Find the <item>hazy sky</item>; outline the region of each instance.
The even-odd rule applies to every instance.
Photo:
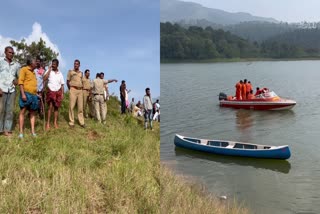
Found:
[[[129,98],[133,96],[137,99],[141,99],[145,93],[145,88],[150,86],[153,97],[160,96],[160,57],[159,43],[160,39],[159,24],[160,20],[159,9],[159,0],[135,0],[107,1],[93,0],[87,1],[67,0],[57,0],[53,1],[45,0],[11,0],[1,2],[0,13],[0,47],[2,52],[11,39],[18,40],[25,38],[29,42],[38,41],[41,36],[49,46],[60,52],[62,62],[60,67],[66,79],[66,72],[73,67],[74,59],[78,58],[81,62],[80,70],[91,69],[91,79],[99,72],[104,72],[106,79],[117,78],[120,82],[109,84],[110,93],[114,93],[119,97],[119,88],[121,80],[126,80],[128,89],[132,89]]]
[[[316,21],[316,22],[320,21],[320,0],[183,0],[185,1],[196,2],[201,4],[204,6],[212,8],[220,9],[224,10],[228,12],[247,12],[255,16],[270,17],[277,19],[279,21],[292,22],[309,21],[311,22]]]

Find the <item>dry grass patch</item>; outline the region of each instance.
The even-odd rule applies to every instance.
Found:
[[[160,171],[161,197],[161,201],[160,205],[161,213],[194,213],[213,214],[211,213],[220,214],[246,214],[250,212],[240,204],[239,204],[234,200],[230,201],[222,200],[212,194],[208,193],[204,185],[197,184],[193,181],[188,181],[185,177],[174,175],[169,169],[162,165]]]
[[[94,141],[100,138],[101,137],[98,132],[94,130],[95,131],[89,131],[87,135],[87,137],[90,141]]]

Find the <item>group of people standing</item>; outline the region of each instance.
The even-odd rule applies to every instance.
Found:
[[[35,127],[35,116],[37,112],[44,116],[44,104],[46,103],[48,107],[47,113],[46,130],[51,128],[50,123],[52,112],[54,116],[53,124],[55,128],[58,128],[58,121],[59,109],[64,98],[64,90],[65,80],[59,68],[59,60],[54,58],[47,70],[40,58],[28,58],[26,61],[26,66],[21,67],[19,63],[13,60],[14,50],[10,45],[4,49],[5,57],[0,58],[0,134],[11,137],[12,133],[14,104],[16,95],[16,87],[20,88],[19,105],[20,109],[19,118],[19,138],[24,138],[24,121],[26,111],[29,111],[29,116],[32,136],[36,136]],[[95,79],[90,80],[90,69],[85,69],[84,76],[80,69],[80,60],[76,59],[74,62],[74,68],[68,71],[66,84],[69,91],[69,127],[75,127],[75,117],[74,110],[77,105],[77,116],[80,126],[84,128],[86,127],[84,118],[91,117],[95,118],[100,123],[106,124],[107,107],[106,102],[108,98],[108,83],[117,82],[117,79],[104,80],[104,73],[102,72],[97,74]],[[152,130],[152,121],[150,119],[149,109],[152,114],[152,105],[150,91],[148,87],[144,98],[145,114],[145,128],[147,128],[147,122],[150,121],[150,127]],[[127,103],[129,91],[126,88],[125,81],[123,81],[120,87],[121,113],[124,113],[129,104]],[[89,106],[89,112],[86,110]]]
[[[30,58],[26,59],[26,65],[21,68],[20,64],[13,60],[14,50],[11,46],[5,47],[5,57],[0,58],[0,133],[6,136],[12,136],[13,115],[16,93],[16,87],[18,86],[20,90],[19,103],[20,110],[19,115],[19,137],[23,138],[25,114],[28,110],[31,127],[31,134],[36,137],[35,128],[35,116],[37,111],[43,107],[43,100],[41,100],[41,105],[39,105],[39,99],[43,98],[42,91],[44,82],[46,81],[48,86],[48,91],[46,95],[46,100],[49,106],[48,113],[48,120],[47,127],[49,123],[52,109],[54,108],[55,114],[54,124],[57,128],[58,107],[60,107],[63,96],[63,88],[64,82],[62,74],[58,69],[59,61],[56,59],[52,60],[52,64],[49,68],[47,72],[44,72],[40,59]],[[44,81],[40,84],[37,79],[40,74]]]
[[[265,87],[260,89],[259,87],[256,88],[256,92],[257,93],[253,94],[253,88],[251,82],[246,79],[242,80],[244,81],[240,80],[235,86],[236,90],[236,96],[232,99],[241,100],[249,100],[253,99],[257,96],[261,94],[263,94],[269,92],[269,89]]]
[[[252,86],[251,82],[246,79],[242,80],[240,80],[235,86],[236,90],[236,94],[235,96],[237,100],[245,100],[254,98]]]
[[[69,126],[74,128],[75,124],[74,116],[74,109],[77,105],[78,120],[81,127],[85,128],[85,122],[84,118],[92,117],[97,119],[99,123],[106,123],[107,108],[106,99],[106,91],[108,88],[108,84],[114,82],[118,81],[115,79],[105,80],[103,72],[97,74],[95,79],[90,80],[90,70],[88,69],[85,70],[84,75],[80,70],[80,62],[77,58],[74,62],[74,68],[68,72],[67,77],[67,86],[69,90],[70,97],[69,106]],[[89,105],[90,113],[86,110]]]
[[[132,114],[135,117],[142,116],[144,114],[144,110],[145,108],[142,104],[140,100],[136,103],[134,98],[132,98],[132,100],[130,104],[128,109]],[[159,99],[158,99],[152,104],[152,108],[153,120],[156,121],[160,122],[160,106]]]

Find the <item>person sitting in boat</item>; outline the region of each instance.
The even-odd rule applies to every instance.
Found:
[[[235,100],[236,98],[236,97],[229,95],[228,97],[227,95],[227,100],[231,101],[229,100]]]
[[[237,100],[241,100],[242,99],[241,94],[243,81],[241,80],[235,85],[236,89],[236,96],[235,96]]]
[[[143,104],[142,106],[140,99],[136,105],[137,109],[137,116],[142,116],[143,114],[144,109],[143,108]]]
[[[250,90],[249,95],[248,93],[247,99],[250,100],[255,98],[255,95],[253,94],[253,90]]]
[[[259,89],[261,88],[257,87],[256,90],[255,96],[260,95],[262,92],[263,91]]]

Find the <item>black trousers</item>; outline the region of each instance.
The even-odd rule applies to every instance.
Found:
[[[125,114],[126,112],[126,104],[125,97],[121,96],[121,114]]]

